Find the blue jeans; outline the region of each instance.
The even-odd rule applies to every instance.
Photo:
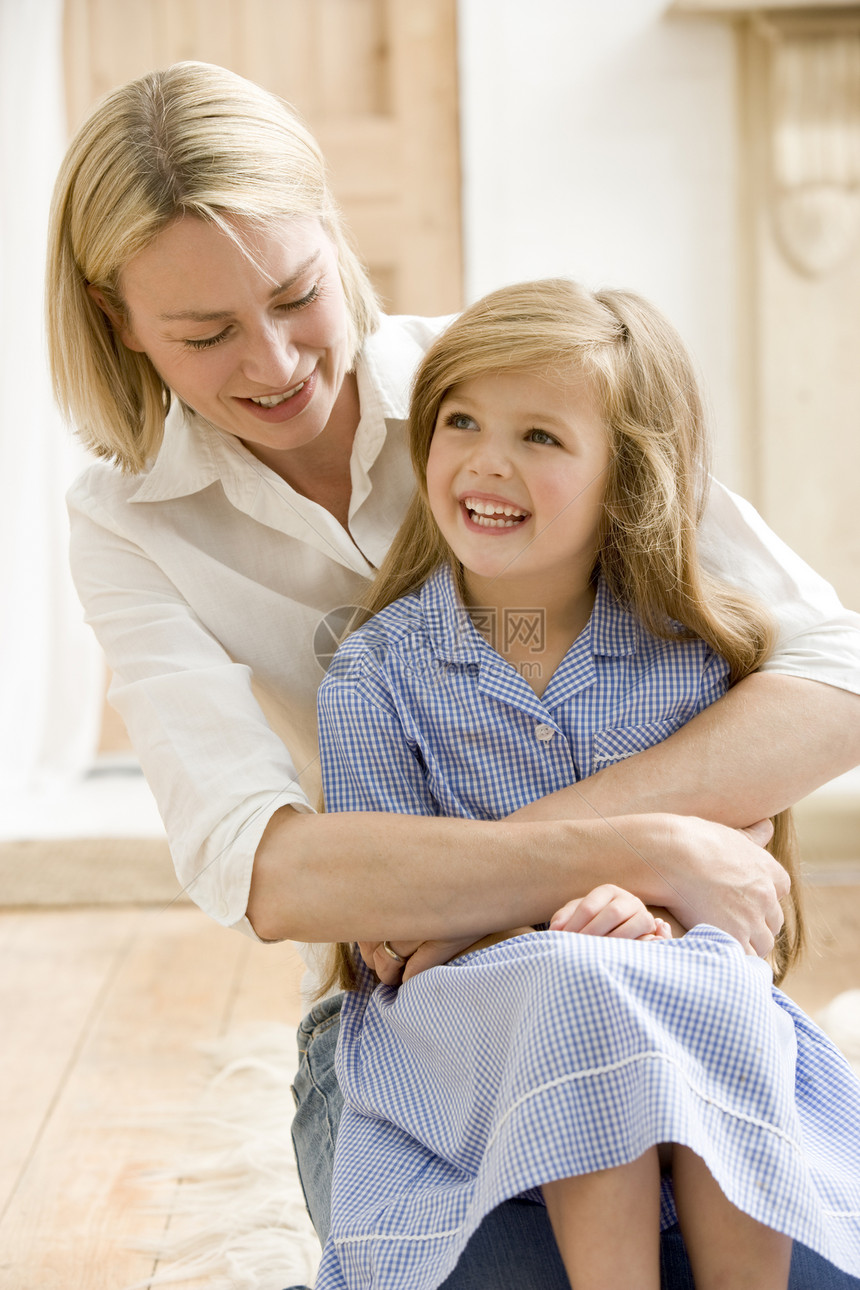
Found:
[[[342,995],[320,1002],[303,1021],[298,1032],[300,1063],[293,1090],[296,1108],[292,1131],[300,1176],[310,1217],[322,1243],[329,1231],[331,1181],[334,1150],[342,1104],[334,1067]],[[571,1290],[544,1206],[514,1198],[488,1214],[470,1240],[458,1264],[439,1290]],[[804,1246],[794,1245],[789,1290],[860,1290],[860,1279],[847,1275]],[[681,1232],[677,1226],[661,1233],[661,1285],[664,1290],[695,1290]]]

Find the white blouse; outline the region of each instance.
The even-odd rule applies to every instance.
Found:
[[[311,811],[319,793],[315,698],[337,628],[348,616],[393,539],[414,487],[405,424],[410,382],[421,355],[448,319],[387,318],[366,344],[357,368],[361,417],[351,457],[352,490],[348,534],[326,509],[300,495],[235,439],[173,402],[159,454],[145,473],[131,477],[102,462],[91,467],[70,490],[73,572],[82,602],[113,672],[110,699],[122,716],[164,820],[178,877],[196,903],[219,922],[253,934],[245,915],[255,850],[272,813],[285,804]],[[715,483],[701,531],[700,549],[705,566],[766,601],[779,624],[779,647],[764,667],[860,692],[860,616],[843,609],[834,591],[770,531],[750,505]]]

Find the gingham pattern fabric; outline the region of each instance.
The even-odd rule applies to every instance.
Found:
[[[734,1204],[857,1276],[860,1271],[860,1085],[836,1047],[772,984],[767,964],[748,958],[728,935],[703,924],[676,942],[640,943],[548,932],[514,938],[425,973],[396,991],[367,983],[344,1003],[337,1068],[345,1103],[337,1139],[331,1225],[316,1290],[432,1290],[446,1279],[483,1216],[511,1195],[532,1195],[543,1181],[624,1164],[658,1141],[682,1142],[700,1154]],[[656,642],[599,588],[592,620],[539,700],[464,620],[449,575],[442,573],[352,637],[334,661],[320,695],[324,776],[330,809],[386,809],[424,813],[499,814],[662,737],[725,690],[725,666],[701,642]],[[664,1185],[662,1223],[675,1221],[670,1186]]]
[[[728,682],[726,662],[700,640],[656,639],[616,604],[601,580],[589,624],[568,652],[539,699],[527,682],[478,632],[461,606],[450,570],[444,566],[417,592],[386,608],[340,647],[318,693],[318,711],[323,784],[329,810],[385,810],[403,813],[494,819],[666,738],[725,692]]]

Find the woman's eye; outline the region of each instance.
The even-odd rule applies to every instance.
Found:
[[[229,335],[229,328],[225,328],[223,331],[212,337],[196,339],[186,339],[183,343],[188,347],[197,350],[204,350],[221,342]]]
[[[297,300],[284,303],[277,307],[285,312],[289,312],[299,310],[306,307],[314,302],[317,298],[320,292],[320,283],[315,283],[308,293],[304,296]]]

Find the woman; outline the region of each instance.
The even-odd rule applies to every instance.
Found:
[[[739,829],[774,813],[860,758],[858,628],[827,586],[782,548],[745,504],[718,489],[702,531],[706,561],[774,604],[782,639],[767,672],[752,676],[668,742],[518,813],[516,825],[375,815],[315,816],[309,806],[317,792],[315,706],[326,614],[355,603],[396,532],[412,488],[404,424],[410,376],[441,321],[380,318],[368,281],[343,234],[314,141],[282,103],[230,73],[204,65],[182,64],[119,89],[97,108],[71,145],[55,193],[48,277],[49,334],[57,395],[87,444],[103,459],[71,491],[73,565],[79,591],[114,672],[111,699],[123,716],[163,815],[180,881],[216,920],[264,938],[327,942],[363,935],[366,955],[393,982],[401,967],[382,950],[387,937],[417,971],[496,929],[534,922],[608,876],[689,924],[714,922],[759,955],[769,952],[780,925],[785,873]],[[327,1231],[331,1152],[340,1106],[331,1066],[339,1001],[329,999],[304,1025],[296,1135],[302,1177],[316,1227]],[[548,1286],[559,1265],[542,1213],[514,1203],[478,1233],[452,1285],[503,1284],[491,1263],[499,1255],[511,1284]]]

